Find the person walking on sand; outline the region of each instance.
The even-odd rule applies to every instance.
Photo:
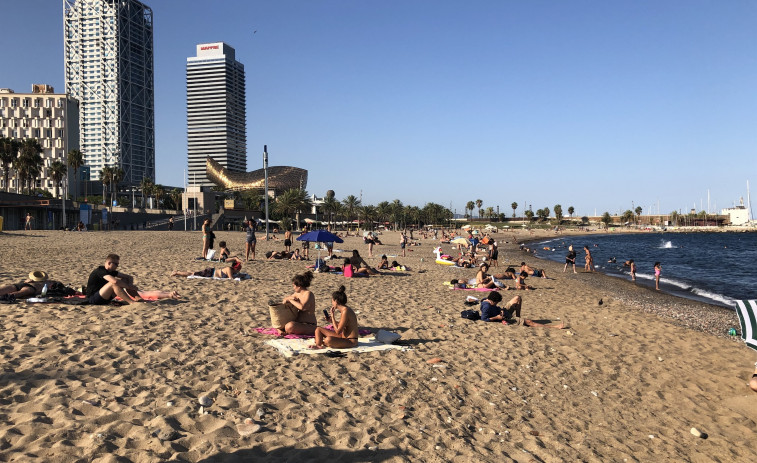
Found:
[[[318,349],[327,347],[340,349],[345,348],[352,348],[358,346],[359,331],[357,318],[355,313],[351,308],[347,306],[347,297],[345,292],[345,288],[342,284],[339,289],[332,294],[332,302],[330,310],[326,313],[327,317],[327,321],[331,323],[334,329],[332,330],[321,327],[317,327],[315,331],[315,345],[311,348]],[[338,324],[335,315],[336,311],[340,311],[340,318]]]
[[[588,246],[584,246],[585,254],[586,252],[585,261],[585,270],[589,271],[590,272],[594,272],[594,268],[593,259],[590,250]]]
[[[569,265],[572,265],[573,271],[573,273],[577,273],[576,268],[576,259],[577,255],[572,245],[570,245],[568,254],[567,254],[565,263],[564,272],[565,273]]]
[[[636,274],[637,270],[636,265],[633,259],[631,259],[630,261],[629,259],[630,272],[632,281],[636,281]]]
[[[655,262],[654,266],[655,282],[655,287],[659,292],[659,283],[661,272],[661,263],[659,262]]]

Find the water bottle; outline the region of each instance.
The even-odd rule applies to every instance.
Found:
[[[46,296],[48,289],[48,285],[49,284],[45,283],[41,291],[41,296],[44,297]]]
[[[735,336],[737,335],[737,331],[733,328],[730,328],[728,332],[729,335],[731,336]]]

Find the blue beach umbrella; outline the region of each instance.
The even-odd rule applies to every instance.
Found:
[[[316,242],[332,242],[343,243],[343,240],[334,234],[324,230],[316,230],[303,234],[302,234],[295,239],[299,241]],[[318,251],[318,259],[320,259],[320,248]]]

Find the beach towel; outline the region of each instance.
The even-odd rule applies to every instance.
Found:
[[[279,337],[279,332],[274,328],[268,328],[261,327],[253,329],[260,334],[270,335]],[[306,335],[288,334],[281,337],[287,339],[312,339],[315,337],[312,335]],[[372,332],[369,330],[363,329],[359,329],[359,335],[363,336],[370,335]],[[324,328],[333,330],[333,325],[328,325]]]
[[[741,337],[749,348],[757,350],[757,300],[740,300],[736,302],[736,309],[739,319],[741,327]]]
[[[193,275],[187,276],[187,279],[202,279],[223,280],[227,281],[229,280],[238,281],[251,279],[251,275],[244,273],[238,273],[236,277],[232,279],[227,278],[209,277],[205,277]]]
[[[266,344],[273,347],[279,351],[283,356],[288,358],[300,354],[312,355],[315,354],[323,354],[331,352],[354,353],[358,353],[391,350],[397,350],[406,351],[411,347],[392,344],[385,344],[378,341],[373,337],[359,338],[357,347],[346,349],[334,349],[330,348],[318,349],[312,349],[309,347],[314,345],[314,340],[306,339],[291,339],[279,338],[266,341]]]

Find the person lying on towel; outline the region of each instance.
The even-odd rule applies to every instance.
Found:
[[[315,331],[315,345],[311,348],[318,349],[327,347],[340,349],[345,348],[352,348],[358,346],[359,329],[356,315],[354,311],[347,306],[347,297],[345,291],[345,287],[341,285],[338,290],[332,293],[332,302],[330,311],[323,310],[328,320],[336,330],[330,330],[323,327],[317,327]],[[335,315],[337,309],[340,313],[340,318],[338,324]]]
[[[210,267],[203,270],[194,272],[190,271],[173,271],[169,276],[182,276],[180,277],[197,276],[207,278],[227,278],[231,279],[236,278],[237,274],[240,273],[242,266],[242,261],[236,257],[228,257],[225,262],[232,264],[228,267],[222,268],[215,269],[217,268]]]

